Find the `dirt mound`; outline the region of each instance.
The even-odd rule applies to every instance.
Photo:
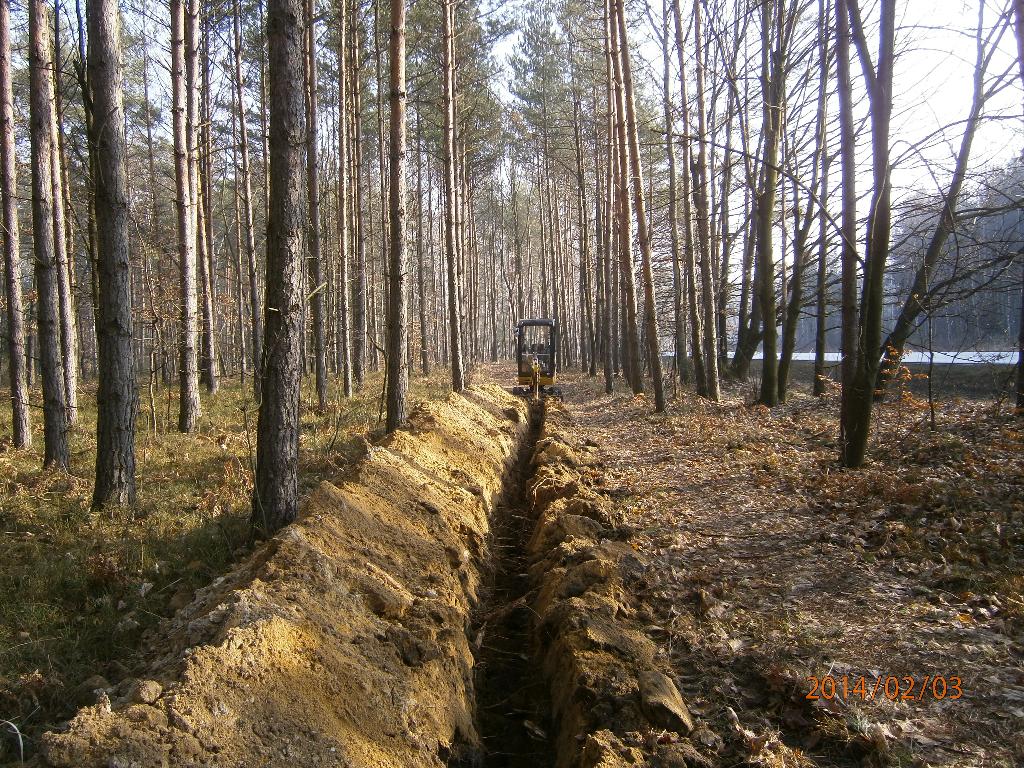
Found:
[[[443,766],[461,746],[477,745],[472,706],[472,655],[465,631],[480,588],[479,565],[487,556],[488,513],[528,426],[523,403],[496,387],[484,387],[414,410],[409,428],[371,447],[352,475],[334,484],[323,482],[305,503],[301,518],[253,554],[249,561],[199,593],[194,602],[163,626],[152,642],[157,658],[145,679],[98,692],[98,704],[82,709],[65,730],[44,735],[41,752],[48,765],[73,767],[314,765],[321,766]]]
[[[695,726],[671,674],[664,648],[652,641],[649,609],[630,594],[629,581],[646,570],[646,564],[628,541],[629,532],[616,517],[611,502],[594,489],[602,483],[599,453],[577,436],[562,406],[549,402],[542,435],[533,456],[534,471],[530,490],[536,522],[530,546],[532,558],[531,575],[538,589],[534,605],[538,648],[551,694],[551,710],[557,729],[557,768],[609,768],[640,765],[674,767],[710,765],[709,761],[687,737]]]

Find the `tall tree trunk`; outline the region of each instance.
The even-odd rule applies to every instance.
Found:
[[[829,12],[827,0],[819,0],[818,27],[818,63],[819,73],[814,146],[812,157],[812,176],[803,219],[800,218],[798,185],[793,181],[794,211],[794,252],[790,296],[784,320],[782,349],[778,370],[778,398],[785,402],[788,386],[791,364],[796,345],[797,327],[803,303],[803,277],[808,258],[805,253],[814,219],[815,204],[819,201],[822,208],[827,197],[825,187],[821,184],[827,138],[827,91],[829,68],[828,56]],[[824,228],[820,232],[824,238]]]
[[[821,196],[822,203],[819,207],[816,300],[816,311],[813,394],[820,397],[826,393],[825,382],[826,375],[825,358],[827,344],[828,290],[827,280],[828,274],[827,256],[828,250],[827,228],[829,223],[827,207],[823,202],[829,198],[829,173],[831,160],[828,152],[823,152],[821,156],[822,167]]]
[[[10,19],[10,3],[0,1],[0,194],[3,211],[3,244],[6,281],[5,285],[9,373],[12,409],[12,435],[14,448],[28,448],[32,442],[27,376],[26,342],[23,305],[16,174],[17,168],[14,137],[14,115],[12,83]]]
[[[845,0],[845,9],[849,13],[851,30],[865,77],[870,106],[873,187],[868,217],[866,248],[857,334],[856,365],[841,419],[842,462],[849,467],[860,467],[865,459],[870,429],[874,385],[877,377],[882,330],[882,315],[884,303],[884,276],[891,230],[891,188],[889,148],[895,39],[895,0],[880,0],[879,49],[877,55],[877,68],[872,64],[863,27],[858,0]]]
[[[690,130],[684,49],[684,35],[681,18],[680,0],[672,0],[672,10],[677,58],[683,133],[680,139],[684,165],[681,181],[684,259],[686,304],[689,311],[690,347],[693,358],[694,379],[697,395],[708,396],[708,381],[702,349],[702,329],[695,254],[695,239],[692,222],[691,185],[691,147]]]
[[[324,300],[326,285],[323,280],[320,234],[320,216],[319,155],[317,118],[318,106],[314,0],[305,0],[306,48],[306,92],[307,96],[306,161],[306,182],[308,198],[308,228],[307,232],[309,285],[308,290],[314,339],[315,375],[319,411],[325,411],[328,403],[328,394]]]
[[[242,72],[242,60],[241,13],[239,0],[233,0],[233,77],[238,109],[238,137],[241,160],[241,215],[243,223],[245,258],[248,269],[252,354],[254,391],[258,400],[260,396],[261,378],[259,374],[262,361],[262,349],[264,336],[262,300],[258,277],[258,269],[255,244],[250,157]]]
[[[664,111],[666,138],[665,148],[668,165],[668,213],[672,262],[673,288],[673,341],[674,371],[680,382],[689,383],[691,373],[686,340],[686,292],[682,268],[680,234],[678,218],[678,179],[675,146],[670,53],[670,0],[664,0],[662,8],[663,23],[662,32]]]
[[[421,371],[424,376],[429,376],[431,359],[428,341],[427,314],[427,300],[424,261],[423,174],[424,159],[421,121],[422,117],[422,104],[417,101],[416,120],[417,186],[416,198],[417,202],[417,279],[418,285],[420,361]],[[428,204],[428,216],[433,216],[432,208]],[[433,228],[427,227],[427,239],[430,235]]]
[[[243,222],[241,201],[242,193],[239,177],[235,175],[233,187],[233,198],[235,258],[235,266],[236,284],[235,288],[237,343],[236,351],[240,384],[244,389],[247,369],[246,343],[245,292],[243,287],[245,270],[242,263],[243,241]],[[232,165],[236,168],[240,167],[239,158],[239,132],[238,125],[241,114],[237,104],[237,92],[232,93],[232,117],[231,121],[232,137]]]
[[[776,195],[779,175],[778,168],[779,147],[784,119],[786,42],[782,30],[785,12],[784,0],[765,0],[761,5],[761,52],[762,136],[763,155],[761,181],[756,204],[757,225],[756,232],[756,267],[762,319],[762,369],[760,403],[773,408],[779,402],[778,375],[777,325],[773,233]]]
[[[215,278],[214,269],[212,203],[211,132],[209,38],[210,19],[208,13],[203,13],[200,23],[202,32],[201,51],[197,57],[199,81],[198,86],[200,91],[199,122],[197,133],[198,144],[194,166],[198,169],[196,182],[197,234],[197,256],[201,294],[202,327],[200,365],[200,377],[210,393],[216,392],[218,388],[216,365],[217,354],[215,312]]]
[[[338,245],[337,290],[337,335],[336,346],[342,380],[343,395],[347,398],[352,396],[352,361],[349,320],[349,276],[348,265],[351,237],[349,222],[350,198],[349,191],[350,185],[349,162],[350,148],[348,140],[349,112],[348,105],[347,43],[348,33],[348,0],[338,0],[338,25],[339,29],[337,55],[338,73],[338,197],[337,237]]]
[[[54,252],[57,264],[57,276],[60,326],[60,338],[65,386],[65,393],[68,425],[74,425],[77,421],[78,395],[78,342],[75,304],[72,289],[72,266],[67,245],[62,164],[63,158],[60,149],[60,132],[58,128],[58,103],[55,95],[54,108],[51,112],[51,175],[53,210]],[[54,74],[58,70],[55,63]]]
[[[616,185],[619,249],[619,268],[625,303],[622,319],[624,330],[625,353],[623,360],[625,374],[635,394],[643,392],[643,380],[640,359],[640,342],[637,323],[637,307],[634,268],[632,252],[632,235],[630,193],[629,155],[626,125],[626,112],[618,20],[618,0],[609,0],[609,22],[605,30],[611,41],[610,50],[614,83],[615,107],[615,125],[617,141],[617,181]]]
[[[715,288],[713,284],[708,197],[707,154],[704,138],[708,135],[705,102],[704,72],[707,59],[703,43],[702,7],[705,0],[694,0],[694,28],[695,38],[698,133],[699,141],[695,160],[691,160],[693,184],[697,223],[696,229],[700,258],[701,294],[703,342],[702,359],[704,365],[707,397],[716,403],[720,398],[720,391],[717,350],[717,327],[715,313]]]
[[[99,311],[97,319],[98,364],[96,480],[92,500],[94,508],[110,504],[132,504],[135,500],[135,424],[138,401],[135,360],[132,348],[133,321],[128,227],[129,217],[126,164],[127,152],[125,139],[119,7],[116,0],[88,0],[87,11],[89,36],[88,49],[88,68],[96,119],[92,125],[90,148],[98,174],[96,181],[96,209],[99,262]]]
[[[581,359],[583,370],[591,376],[596,376],[596,344],[593,313],[593,301],[590,270],[591,258],[590,251],[588,209],[586,195],[587,182],[584,168],[580,97],[576,94],[574,98],[574,118],[573,122],[576,168],[577,204],[577,212],[579,224],[580,260],[579,266],[581,311]]]
[[[47,6],[43,0],[29,0],[30,132],[32,160],[33,234],[37,299],[37,326],[44,406],[44,466],[67,470],[69,466],[68,423],[61,341],[58,265],[55,252],[53,180],[52,161],[54,93],[53,89],[50,29]]]
[[[643,177],[634,100],[632,72],[623,0],[615,0],[621,52],[628,147],[632,178],[633,199],[637,222],[638,243],[640,247],[644,288],[644,323],[650,363],[656,412],[663,412],[666,406],[660,349],[660,342],[657,319],[657,306],[652,265],[653,258],[644,191]]]
[[[853,379],[857,361],[858,323],[858,310],[856,297],[858,261],[857,247],[856,138],[853,115],[853,95],[850,54],[850,33],[847,0],[836,0],[835,12],[837,76],[837,88],[840,130],[841,193],[842,201],[841,232],[842,239],[841,268],[841,427],[847,423],[852,393]],[[844,433],[842,441],[845,447],[846,437]]]
[[[188,41],[192,33],[184,0],[171,0],[171,67],[173,128],[175,167],[177,224],[181,301],[179,333],[179,364],[180,390],[178,430],[186,433],[195,431],[198,421],[200,408],[198,382],[197,323],[198,304],[196,286],[196,221],[191,176],[192,172],[189,109],[190,96],[187,78],[187,62],[190,45]]]
[[[296,518],[299,502],[298,469],[300,386],[301,365],[300,354],[301,321],[303,300],[301,291],[303,210],[301,194],[303,169],[302,158],[306,129],[302,82],[304,41],[303,0],[268,0],[267,36],[268,49],[270,197],[268,201],[265,336],[264,362],[261,369],[263,398],[260,407],[257,431],[257,451],[252,520],[257,531],[268,536]]]
[[[461,304],[461,283],[458,272],[458,259],[456,223],[456,179],[454,134],[455,112],[454,75],[454,0],[442,0],[443,26],[443,100],[444,116],[443,135],[444,199],[444,236],[447,277],[449,326],[449,349],[451,364],[451,378],[453,391],[462,392],[466,384],[463,363]]]
[[[359,5],[353,1],[353,17],[350,40],[350,91],[352,104],[351,134],[352,138],[352,180],[354,203],[352,217],[355,242],[355,276],[353,284],[353,325],[352,338],[353,375],[357,389],[361,388],[365,379],[366,349],[368,334],[367,311],[367,293],[366,230],[364,219],[362,127],[362,90],[360,74],[360,56],[357,21]]]
[[[1016,386],[1017,391],[1016,406],[1019,414],[1024,415],[1024,277],[1021,279],[1021,312],[1018,336],[1018,352]],[[1014,0],[1013,4],[1014,18],[1014,25],[1017,47],[1017,56],[1021,80],[1024,84],[1024,0]]]
[[[406,133],[406,50],[405,33],[406,15],[405,0],[391,0],[389,59],[390,66],[389,197],[389,271],[387,353],[387,405],[386,428],[389,433],[395,430],[406,420],[406,401],[408,385],[407,346],[407,300],[406,229],[407,209],[405,172],[407,148]]]
[[[609,95],[610,77],[605,77],[604,147],[602,152],[602,139],[600,123],[597,119],[599,112],[599,98],[596,84],[593,95],[593,149],[595,157],[593,182],[594,186],[595,236],[597,260],[596,265],[596,316],[597,350],[601,360],[605,389],[609,394],[613,389],[612,355],[610,337],[610,222],[605,180],[609,163],[610,146],[611,102]],[[603,165],[606,173],[601,173]]]
[[[73,361],[65,366],[65,377],[68,389],[69,419],[72,424],[77,420],[78,382],[81,372],[81,333],[76,295],[75,244],[73,228],[73,211],[65,148],[64,107],[62,97],[62,61],[60,11],[63,0],[53,0],[54,42],[55,117],[54,154],[55,237],[60,239],[61,246],[56,253],[64,265],[61,289],[62,305],[62,349],[66,360]]]

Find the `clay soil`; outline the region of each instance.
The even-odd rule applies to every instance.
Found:
[[[751,404],[751,389],[732,387],[718,405],[685,393],[673,400],[667,414],[656,415],[648,398],[621,391],[606,396],[600,380],[569,376],[565,385],[566,405],[582,438],[600,446],[605,465],[604,484],[647,569],[629,588],[649,609],[647,633],[667,656],[696,724],[689,738],[715,765],[830,766],[862,765],[1006,767],[1024,764],[1024,613],[1021,514],[1024,509],[1024,436],[1019,419],[1000,402],[938,402],[933,430],[926,405],[908,393],[879,408],[867,467],[853,472],[837,464],[837,411],[834,396],[819,399],[798,391],[774,412]],[[885,680],[899,680],[896,696],[886,696]],[[813,687],[825,677],[838,689]]]

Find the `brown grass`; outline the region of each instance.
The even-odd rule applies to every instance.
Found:
[[[0,413],[0,616],[0,716],[27,736],[28,746],[43,729],[70,715],[75,707],[91,699],[96,674],[113,683],[130,673],[142,633],[189,600],[196,588],[209,582],[250,548],[249,518],[256,421],[255,402],[236,382],[226,382],[218,393],[204,396],[199,433],[185,436],[164,428],[175,423],[176,389],[157,393],[158,432],[150,430],[148,398],[143,390],[138,423],[138,503],[130,509],[99,512],[90,509],[95,443],[95,388],[85,385],[79,421],[71,435],[72,465],[70,474],[42,471],[42,414],[33,407],[34,446],[27,452],[11,448],[9,409]],[[299,480],[305,490],[348,465],[364,451],[365,441],[376,428],[382,377],[376,373],[353,399],[344,402],[335,390],[327,413],[316,413],[311,386],[304,389]],[[444,370],[428,379],[412,378],[411,399],[435,399],[448,393]],[[11,726],[0,728],[0,761],[20,758],[17,739]],[[32,392],[32,403],[40,402],[40,392]]]

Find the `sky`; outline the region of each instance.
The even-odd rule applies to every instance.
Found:
[[[979,2],[959,0],[911,0],[901,3],[897,44],[900,51],[894,78],[893,156],[897,159],[893,183],[898,189],[919,186],[935,188],[935,183],[913,157],[905,157],[910,145],[947,126],[944,143],[929,148],[925,155],[949,171],[953,155],[959,148],[962,126],[955,124],[966,118],[971,105],[976,51],[975,30],[978,20]],[[980,126],[972,151],[971,169],[1003,163],[1020,154],[1024,144],[1022,96],[1015,55],[1015,41],[1011,27],[1003,35],[988,72],[993,75],[1011,70],[1010,86],[991,98],[985,111],[989,118]],[[985,26],[990,27],[1006,5],[1005,0],[985,2]]]
[[[893,181],[897,198],[920,191],[932,192],[947,182],[962,133],[962,124],[970,109],[976,53],[975,30],[978,22],[979,2],[985,2],[985,28],[991,28],[1008,0],[899,0],[897,7],[897,60],[892,131]],[[1015,42],[1011,29],[1006,29],[988,72],[995,74],[1011,68],[1010,86],[991,98],[973,147],[971,169],[976,170],[1006,163],[1024,149],[1024,114],[1019,76],[1015,67]],[[661,73],[660,47],[645,23],[633,33],[634,55],[644,58],[650,70]],[[495,59],[505,61],[517,42],[515,33],[496,45]],[[528,10],[532,4],[529,0],[503,2],[506,9]],[[874,19],[875,3],[867,0],[863,3],[869,27]],[[499,86],[499,93],[509,97],[507,81]],[[853,61],[855,81],[860,79],[859,63]],[[868,174],[860,186],[871,181]]]

